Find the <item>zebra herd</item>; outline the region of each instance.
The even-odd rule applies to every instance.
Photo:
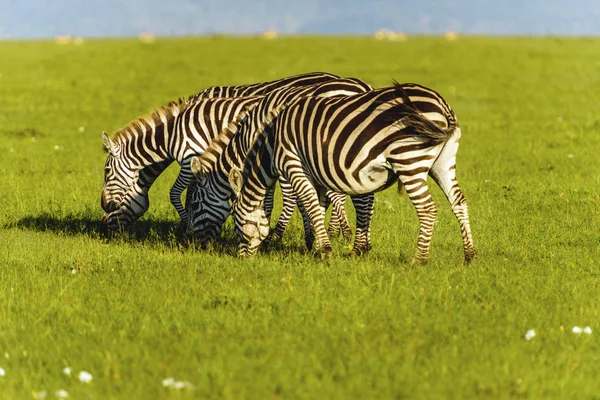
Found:
[[[112,135],[102,134],[103,144],[108,153],[105,165],[101,204],[105,212],[102,221],[110,231],[129,226],[149,208],[148,190],[160,174],[175,160],[182,167],[170,193],[170,199],[179,214],[186,233],[206,243],[218,236],[227,217],[233,213],[235,230],[240,239],[238,255],[252,256],[269,234],[274,241],[281,237],[297,204],[303,217],[306,245],[310,250],[316,241],[317,254],[325,258],[331,254],[330,236],[342,232],[345,237],[352,236],[344,206],[346,195],[350,195],[356,210],[356,229],[352,254],[359,255],[371,249],[370,225],[374,207],[374,193],[399,182],[415,207],[420,223],[417,250],[412,261],[423,263],[427,261],[436,212],[427,184],[427,176],[431,176],[445,194],[460,225],[466,262],[470,262],[475,253],[470,227],[467,203],[455,177],[456,157],[461,134],[454,111],[437,92],[416,84],[395,84],[388,88],[374,89],[364,81],[323,73],[310,73],[268,82],[248,85],[211,87],[184,100],[178,100],[132,122]],[[273,208],[274,188],[278,181],[282,192],[283,210],[274,229],[270,230],[270,215]],[[329,229],[325,230],[324,213],[330,203],[333,208]],[[185,208],[181,201],[182,192],[186,190]]]

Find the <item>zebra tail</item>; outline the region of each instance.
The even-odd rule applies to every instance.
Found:
[[[408,109],[403,112],[403,117],[397,122],[403,126],[405,130],[407,127],[414,135],[426,138],[433,144],[438,144],[448,141],[453,135],[457,127],[456,118],[449,118],[448,121],[449,125],[445,128],[440,127],[439,125],[428,119],[421,113],[417,110],[408,106]]]
[[[400,96],[402,100],[399,105],[401,110],[400,112],[403,116],[398,122],[412,130],[414,135],[423,136],[430,140],[434,144],[445,142],[451,138],[458,126],[458,122],[454,113],[449,106],[450,113],[446,115],[448,126],[445,128],[440,127],[439,125],[428,119],[419,111],[403,88],[401,84],[394,80],[393,82],[395,90]]]

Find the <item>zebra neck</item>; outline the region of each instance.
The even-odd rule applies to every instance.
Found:
[[[143,123],[138,123],[128,140],[122,144],[122,148],[125,149],[126,156],[130,159],[133,164],[140,168],[146,167],[171,160],[166,145],[169,134],[173,128],[175,118],[168,114],[159,120],[151,121],[143,121]]]
[[[250,204],[254,206],[262,205],[265,197],[270,188],[274,186],[279,177],[278,173],[274,170],[273,147],[273,135],[268,134],[259,136],[252,146],[245,157],[243,173],[245,177],[241,197],[246,204]]]

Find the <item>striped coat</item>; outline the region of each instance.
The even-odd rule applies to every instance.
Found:
[[[134,121],[111,136],[103,133],[103,143],[108,155],[105,165],[104,183],[101,199],[101,205],[105,212],[103,221],[110,230],[128,226],[145,213],[149,206],[148,190],[159,175],[175,160],[182,165],[182,169],[170,192],[171,202],[179,213],[183,223],[187,224],[186,211],[181,202],[181,195],[187,186],[191,177],[189,170],[189,157],[195,154],[201,154],[210,141],[247,106],[255,100],[206,100],[217,97],[229,96],[236,97],[261,96],[273,90],[297,86],[310,85],[338,77],[327,73],[308,73],[263,83],[235,86],[220,86],[207,89],[183,101],[172,103]],[[178,126],[175,130],[175,120],[179,116]]]
[[[281,175],[288,180],[309,214],[319,246],[320,254],[327,257],[332,251],[323,223],[322,199],[325,189],[354,195],[363,195],[383,190],[398,180],[402,182],[419,218],[420,226],[415,262],[427,262],[436,213],[436,208],[429,191],[427,177],[431,176],[445,193],[460,224],[466,263],[470,261],[475,253],[470,226],[467,203],[456,179],[456,156],[461,134],[455,115],[447,103],[443,102],[448,125],[444,127],[431,121],[415,108],[402,84],[345,98],[305,98],[289,104],[281,110],[254,143],[245,162],[244,170],[233,169],[228,178],[238,195],[232,207],[235,228],[241,240],[239,255],[253,255],[268,233],[268,227],[263,208],[264,198],[269,189]],[[429,89],[420,87],[442,100],[441,96]]]

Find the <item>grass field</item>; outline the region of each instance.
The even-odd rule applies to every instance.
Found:
[[[370,38],[288,38],[273,40],[214,38],[161,39],[149,45],[135,40],[92,40],[80,46],[41,42],[0,42],[0,365],[6,372],[0,379],[0,399],[28,399],[45,390],[51,400],[61,388],[74,399],[245,398],[567,399],[600,399],[600,158],[600,39],[520,38],[410,38],[405,42],[376,41]],[[361,78],[380,88],[396,80],[420,83],[438,90],[456,110],[463,133],[458,159],[458,177],[469,203],[477,256],[472,265],[464,267],[459,227],[438,187],[433,190],[439,212],[428,266],[408,265],[416,245],[418,222],[412,204],[393,189],[377,194],[373,228],[374,250],[362,259],[346,259],[347,244],[334,240],[334,258],[327,264],[317,262],[304,250],[300,217],[296,215],[280,249],[261,253],[253,260],[238,260],[230,220],[220,249],[204,251],[183,247],[177,241],[178,218],[167,197],[178,170],[172,166],[150,191],[151,207],[132,233],[107,242],[99,233],[100,203],[104,159],[100,133],[122,127],[131,120],[178,97],[191,94],[211,85],[257,82],[308,71],[324,71]],[[195,388],[169,389],[160,383],[168,377],[192,383]],[[90,383],[80,383],[76,375],[84,369],[94,376]],[[571,333],[574,325],[592,327],[592,335]],[[532,328],[537,335],[528,342],[523,335]],[[61,373],[64,367],[72,367],[72,376]]]

